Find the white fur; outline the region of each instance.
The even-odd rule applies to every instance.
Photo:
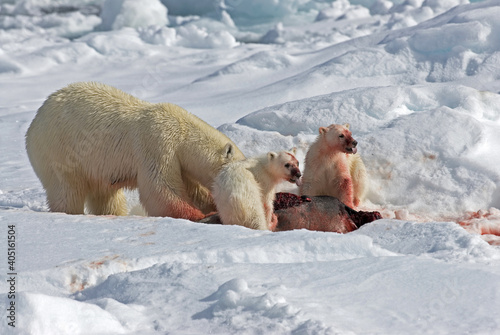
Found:
[[[351,154],[347,156],[349,167],[350,174],[352,179],[353,189],[353,202],[355,207],[357,207],[365,200],[368,189],[368,180],[366,168],[362,159],[359,153]]]
[[[213,195],[222,223],[230,225],[241,225],[252,229],[269,230],[273,220],[273,202],[275,198],[275,186],[284,179],[289,181],[293,176],[290,171],[292,167],[298,169],[298,163],[294,156],[286,152],[275,153],[270,151],[267,155],[230,163],[223,167],[215,180],[213,188]],[[285,167],[288,163],[291,167]]]
[[[52,94],[39,109],[26,135],[26,147],[31,164],[46,190],[48,204],[51,211],[59,211],[74,214],[83,214],[85,202],[89,212],[95,214],[126,215],[127,207],[122,188],[138,188],[141,202],[148,214],[154,216],[172,216],[196,220],[204,217],[202,212],[209,212],[215,209],[208,189],[222,166],[232,160],[244,159],[243,155],[230,139],[200,119],[176,105],[165,103],[154,104],[140,100],[113,87],[91,82],[72,84]]]

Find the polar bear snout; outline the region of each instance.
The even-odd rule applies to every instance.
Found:
[[[289,170],[290,172],[290,177],[288,181],[291,183],[295,183],[299,186],[300,186],[302,174],[299,168],[295,166],[291,166]]]
[[[301,172],[299,168],[299,163],[295,156],[294,155],[294,151],[290,152],[283,152],[279,154],[282,157],[285,169],[287,170],[285,176],[282,176],[283,179],[287,180],[287,178],[290,183],[295,183],[299,186],[301,176],[302,176]]]
[[[300,168],[293,167],[290,171],[291,176],[294,178],[300,178],[302,175],[300,170],[298,169]]]
[[[352,139],[352,142],[348,143],[345,150],[349,154],[354,154],[359,151],[358,150],[356,147],[358,145],[358,141],[357,141],[354,139]]]

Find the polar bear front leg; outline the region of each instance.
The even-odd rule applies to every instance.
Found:
[[[183,180],[186,191],[188,197],[196,207],[206,214],[212,213],[217,211],[211,192],[194,179],[188,176],[183,174]]]
[[[339,196],[339,200],[340,200],[347,206],[351,208],[355,208],[353,190],[353,186],[352,179],[348,176],[340,176],[338,182],[339,182],[338,186],[339,188],[338,192]]]
[[[139,185],[139,193],[140,201],[149,216],[154,216],[178,218],[186,219],[196,221],[203,219],[206,216],[200,210],[189,204],[180,197],[171,191],[172,187],[164,187],[159,190],[155,190],[154,188],[143,185]]]
[[[194,221],[199,221],[207,216],[198,209],[192,206],[174,194],[168,191],[158,192],[149,192],[145,194],[139,188],[140,201],[149,216],[154,216],[178,218],[186,219]]]

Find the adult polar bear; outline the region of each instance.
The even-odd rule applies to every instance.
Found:
[[[127,208],[123,188],[138,189],[141,203],[150,216],[165,216],[198,220],[215,209],[209,189],[220,169],[228,162],[246,158],[229,138],[197,117],[178,106],[166,103],[155,104],[143,101],[113,87],[93,82],[73,83],[50,95],[38,111],[26,134],[26,146],[30,162],[46,191],[48,205],[51,211],[73,214],[84,214],[84,204],[90,213],[98,215],[127,215]]]

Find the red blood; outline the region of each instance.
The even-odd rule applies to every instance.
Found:
[[[290,193],[286,193],[280,192],[281,193],[276,193],[276,198],[274,202],[274,211],[281,210],[279,209],[284,209],[300,205],[304,202],[309,202],[312,200],[306,196],[298,196],[294,194]]]
[[[181,201],[171,203],[167,204],[164,211],[165,212],[158,216],[166,216],[176,218],[189,219],[187,220],[197,221],[205,217],[206,217],[201,211],[185,202]]]

